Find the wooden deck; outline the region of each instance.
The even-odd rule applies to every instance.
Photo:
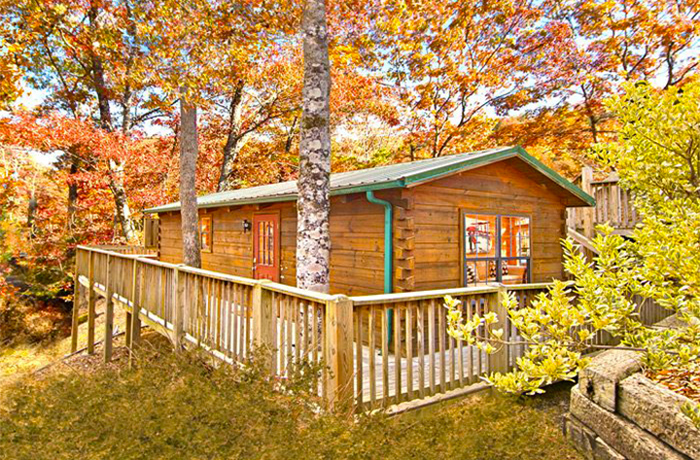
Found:
[[[325,295],[271,282],[255,280],[166,263],[136,254],[93,248],[79,247],[77,257],[74,333],[82,305],[88,310],[88,352],[94,352],[95,298],[99,296],[112,300],[105,305],[104,360],[111,360],[113,309],[115,305],[127,311],[127,346],[131,348],[137,343],[141,322],[170,338],[177,348],[188,342],[201,347],[219,359],[231,364],[248,363],[257,347],[268,350],[270,373],[283,380],[303,362],[319,365],[324,369],[318,392],[332,405],[351,403],[359,410],[383,409],[396,404],[441,397],[457,391],[467,391],[492,372],[505,372],[514,368],[516,359],[524,353],[524,347],[504,347],[489,356],[447,335],[446,310],[442,306],[444,295],[460,300],[463,316],[482,315],[494,310],[502,320],[507,317],[499,301],[509,290],[524,307],[540,292],[546,289],[547,285],[488,286],[372,296],[345,297]],[[646,323],[662,319],[663,311],[652,306],[642,312]],[[517,338],[517,331],[505,319],[505,339]],[[74,348],[79,347],[74,334]]]

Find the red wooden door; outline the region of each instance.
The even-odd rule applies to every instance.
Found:
[[[279,283],[280,275],[280,257],[279,253],[280,241],[280,217],[278,213],[262,213],[253,215],[253,237],[254,277],[257,279],[268,279]]]

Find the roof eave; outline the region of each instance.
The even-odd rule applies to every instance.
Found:
[[[197,209],[204,209],[228,206],[242,206],[255,204],[297,201],[297,193],[293,194],[288,194],[239,200],[215,202],[197,205]],[[355,193],[363,193],[369,191],[373,191],[397,188],[404,188],[406,184],[404,180],[394,180],[385,182],[375,183],[335,189],[330,191],[330,196],[337,196]],[[179,211],[180,207],[179,203],[165,205],[146,209],[142,212],[149,214],[173,212]]]
[[[574,184],[563,177],[528,153],[522,148],[522,147],[518,146],[513,148],[518,150],[518,155],[526,162],[539,171],[548,177],[558,185],[574,195],[582,201],[583,205],[577,207],[583,207],[587,206],[594,207],[596,204],[596,200],[587,193]]]

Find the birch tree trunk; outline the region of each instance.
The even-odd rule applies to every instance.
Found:
[[[302,111],[300,131],[300,173],[298,181],[296,270],[298,287],[320,292],[329,292],[330,241],[329,228],[330,199],[329,195],[330,177],[330,136],[329,123],[330,109],[329,105],[331,85],[325,0],[305,0],[302,23],[304,64],[304,77]]]
[[[108,170],[109,188],[113,195],[117,220],[121,227],[124,238],[129,242],[134,242],[137,238],[130,208],[128,203],[124,177],[124,166],[121,161],[111,158],[108,162]],[[109,132],[114,131],[110,103],[110,99],[105,81],[103,61],[93,50],[91,56],[91,71],[92,81],[97,96],[98,108],[100,116],[100,124],[103,129]],[[91,29],[97,34],[97,19],[99,10],[96,2],[91,2],[88,17]]]
[[[195,106],[189,105],[182,94],[180,100],[180,111],[181,115],[180,124],[180,187],[181,221],[183,248],[183,263],[196,268],[201,268],[201,253],[199,231],[199,222],[196,198],[195,178],[196,174],[196,164],[198,152],[197,129],[197,114]]]

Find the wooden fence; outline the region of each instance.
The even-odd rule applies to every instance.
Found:
[[[495,311],[505,323],[505,339],[518,338],[518,331],[510,325],[500,300],[508,292],[514,293],[520,305],[525,306],[539,293],[547,289],[547,284],[508,286],[503,285],[356,297],[321,294],[263,280],[255,280],[161,262],[135,248],[119,250],[80,246],[77,251],[76,270],[76,307],[74,311],[73,350],[78,348],[77,319],[83,297],[87,298],[88,322],[87,352],[93,353],[95,346],[95,295],[113,300],[105,305],[104,359],[111,360],[113,333],[113,307],[116,303],[127,310],[126,341],[129,348],[138,340],[142,321],[169,337],[178,349],[186,341],[199,345],[217,357],[229,363],[245,363],[258,345],[270,351],[267,364],[273,374],[283,379],[295,372],[301,362],[323,365],[324,370],[318,390],[331,405],[352,402],[358,410],[372,410],[448,392],[466,389],[493,371],[508,371],[525,351],[523,345],[510,345],[489,356],[447,335],[447,311],[443,306],[444,295],[459,299],[464,317]],[[649,315],[661,315],[651,306]]]
[[[617,233],[628,235],[640,220],[633,205],[633,201],[630,193],[619,186],[618,180],[614,177],[600,181],[592,181],[592,168],[587,167],[583,169],[581,180],[581,188],[597,200],[595,208],[567,208],[567,227],[592,239],[595,225],[607,223],[614,228]]]

